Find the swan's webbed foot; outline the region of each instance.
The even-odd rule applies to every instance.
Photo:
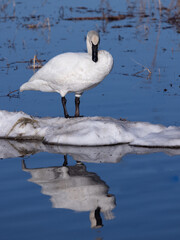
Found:
[[[73,115],[75,116],[69,116],[69,114],[67,118],[74,118],[85,117],[81,115],[82,116],[77,116]]]

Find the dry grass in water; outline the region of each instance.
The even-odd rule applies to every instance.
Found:
[[[141,77],[145,77],[146,79],[150,79],[152,74],[152,70],[149,70],[151,69],[147,67],[142,64],[131,58],[132,61],[136,63],[136,64],[141,66],[142,68],[142,70],[137,72],[132,75],[134,76]],[[145,76],[141,75],[143,72],[147,72],[147,74]]]
[[[51,28],[52,24],[51,26],[49,17],[47,18],[45,18],[44,22],[39,22],[36,24],[26,24],[22,25],[29,29],[35,29],[44,28],[48,28],[49,31],[51,31]]]
[[[41,68],[43,66],[42,63],[43,62],[46,60],[39,60],[35,54],[34,57],[34,58],[27,62],[30,63],[32,63],[27,67],[34,70],[37,69]]]

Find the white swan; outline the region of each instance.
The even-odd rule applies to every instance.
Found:
[[[69,116],[66,107],[66,100],[65,95],[70,92],[75,92],[75,117],[79,117],[79,111],[80,97],[84,91],[90,89],[94,87],[102,81],[110,72],[112,68],[113,64],[113,59],[110,53],[104,50],[98,51],[98,45],[100,40],[99,35],[96,31],[88,31],[86,42],[87,46],[87,53],[74,53],[70,52],[61,54],[56,56],[49,61],[39,70],[31,77],[29,81],[25,83],[20,87],[20,91],[29,90],[37,90],[45,92],[58,92],[61,96],[62,103],[64,111],[64,115],[67,119]]]

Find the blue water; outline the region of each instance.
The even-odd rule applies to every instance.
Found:
[[[114,59],[114,67],[110,75],[97,87],[83,94],[81,101],[80,112],[85,116],[110,116],[114,118],[125,118],[131,121],[146,121],[166,125],[180,125],[179,91],[180,87],[180,76],[179,67],[180,57],[179,34],[176,27],[167,23],[167,15],[163,11],[161,17],[157,7],[158,1],[149,2],[145,0],[147,17],[140,17],[140,1],[110,1],[90,1],[86,3],[82,1],[31,1],[16,1],[13,13],[13,1],[9,2],[6,8],[1,8],[0,17],[0,29],[1,33],[0,44],[0,109],[10,111],[23,111],[34,116],[63,116],[62,108],[59,95],[55,93],[25,92],[11,98],[5,95],[15,90],[32,76],[33,70],[28,68],[28,62],[36,53],[39,60],[47,60],[61,52],[72,51],[86,51],[85,38],[87,32],[92,29],[100,30],[101,42],[100,48],[110,51]],[[19,142],[17,145],[11,142],[5,143],[0,142],[2,152],[9,152],[13,155],[6,155],[0,162],[0,239],[11,239],[136,239],[180,239],[180,226],[180,164],[178,150],[153,149],[146,151],[135,150],[126,152],[125,147],[112,149],[64,150],[54,154],[50,146],[43,150],[44,146],[30,152],[28,156],[18,157],[32,146],[28,143],[26,149]],[[77,202],[81,190],[86,202],[90,201],[88,206],[97,201],[97,207],[101,198],[108,200],[112,199],[111,209],[112,219],[107,220],[104,216],[101,208],[100,214],[102,223],[102,228],[91,228],[90,210],[74,211],[68,201],[66,207],[53,207],[52,195],[56,193],[60,201],[65,198],[65,194],[61,193],[61,188],[68,189],[69,183],[75,190],[71,197],[73,203],[81,207],[81,201]],[[99,10],[102,6],[106,15],[109,7],[111,15],[133,13],[133,16],[120,21],[106,22],[94,20],[90,21],[69,21],[64,19],[72,17],[101,16]],[[51,28],[28,29],[25,24],[43,24],[48,17]],[[73,169],[69,179],[58,183],[58,172]],[[70,93],[67,97],[69,113],[74,114],[74,95]],[[42,176],[41,181],[31,181],[33,171]],[[76,164],[78,152],[83,159],[83,166]],[[68,156],[68,166],[63,168],[64,154]],[[97,200],[92,200],[90,192],[94,189]],[[164,6],[170,6],[170,1],[163,1]],[[145,68],[151,69],[152,73],[148,79],[148,72]],[[117,151],[119,158],[112,158]],[[25,159],[26,171],[23,166],[23,159]],[[102,155],[101,163],[97,158]],[[171,14],[178,10],[173,8]],[[73,177],[77,177],[77,184]],[[92,160],[92,156],[98,156]],[[103,193],[99,195],[101,188]],[[1,6],[8,2],[4,1]],[[83,9],[78,7],[88,7]]]

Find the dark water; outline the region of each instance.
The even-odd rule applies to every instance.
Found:
[[[16,91],[8,97],[8,93],[18,89],[20,85],[29,79],[33,72],[29,67],[29,62],[36,54],[38,59],[46,61],[52,57],[62,52],[73,51],[85,51],[85,35],[91,29],[100,30],[101,40],[100,48],[110,51],[114,59],[114,67],[112,73],[98,86],[82,95],[80,110],[84,116],[110,116],[114,118],[125,118],[132,121],[146,121],[166,125],[180,125],[179,89],[180,90],[179,20],[173,21],[179,12],[178,1],[164,1],[160,7],[160,1],[120,1],[90,1],[86,3],[82,1],[17,1],[1,1],[0,23],[1,36],[0,41],[0,110],[23,111],[34,116],[63,116],[59,95],[55,93],[25,92],[19,95]],[[180,235],[180,171],[179,150],[155,149],[131,149],[127,146],[120,146],[105,148],[70,148],[43,146],[36,143],[18,143],[1,141],[1,154],[0,175],[0,239],[7,239],[179,239]],[[124,14],[126,19],[117,21],[95,20],[67,20],[65,19],[79,17],[116,16],[120,13]],[[72,93],[67,97],[69,113],[74,113],[74,97]],[[63,167],[64,157],[67,153],[68,165]],[[26,154],[25,158],[18,157]]]

